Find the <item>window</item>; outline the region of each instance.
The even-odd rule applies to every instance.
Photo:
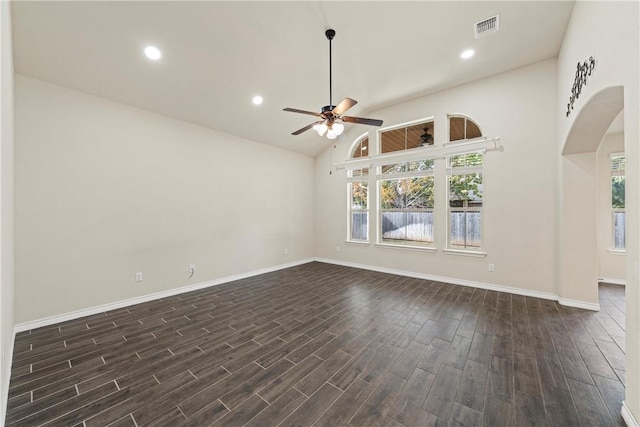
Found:
[[[613,232],[613,249],[620,250],[625,250],[625,156],[620,154],[613,154],[610,156],[611,172],[611,201]]]
[[[388,244],[419,246],[432,245],[434,241],[433,219],[434,215],[434,190],[433,159],[418,159],[414,161],[382,165],[377,176],[379,200],[379,241]],[[381,154],[418,148],[433,144],[433,136],[434,122],[431,120],[386,130],[380,132]]]
[[[369,215],[368,208],[368,168],[349,170],[348,182],[349,204],[349,235],[348,240],[353,241],[368,241],[368,219]],[[356,142],[351,158],[359,158],[368,156],[369,142],[366,136]]]
[[[479,126],[472,120],[463,116],[449,116],[449,141],[456,141],[477,138],[482,136]]]
[[[411,245],[432,245],[434,241],[433,223],[434,193],[433,159],[410,162],[382,166],[381,173],[378,178],[379,185],[380,209],[381,241],[385,243]]]
[[[369,150],[369,141],[367,136],[364,136],[359,139],[356,144],[352,153],[351,158],[353,159],[357,158],[366,157],[369,155],[368,148]]]
[[[448,243],[449,249],[477,250],[481,249],[481,234],[483,195],[483,155],[479,153],[468,153],[449,157],[447,166],[448,188],[448,202],[449,234]]]
[[[350,182],[351,206],[351,230],[350,239],[355,240],[368,241],[368,183],[364,182]]]
[[[355,141],[349,160],[343,164],[347,171],[348,191],[348,242],[374,242],[380,245],[417,249],[427,252],[435,252],[439,248],[446,252],[469,256],[486,256],[482,249],[484,154],[487,150],[495,148],[495,139],[482,138],[480,127],[471,119],[462,115],[448,115],[447,119],[450,140],[446,143],[434,140],[435,120],[429,118],[379,130],[377,135],[379,144],[372,153],[369,139],[364,135]],[[438,242],[436,236],[442,236],[442,242]],[[371,229],[374,233],[373,238],[368,234]],[[369,213],[373,214],[374,228]]]
[[[428,121],[408,126],[404,126],[380,132],[381,154],[411,149],[433,144],[434,121]]]

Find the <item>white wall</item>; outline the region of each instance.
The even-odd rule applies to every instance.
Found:
[[[560,261],[561,266],[559,280],[558,292],[562,299],[579,300],[598,305],[598,279],[597,226],[597,167],[596,151],[585,153],[579,153],[562,156],[560,160],[563,179],[559,181],[561,192],[559,211],[561,230],[559,246],[561,256]]]
[[[611,187],[610,154],[615,153],[624,153],[624,136],[621,132],[607,135],[603,140],[597,152],[597,179],[598,193],[597,208],[598,252],[598,276],[610,282],[624,283],[625,275],[626,256],[624,252],[612,251],[613,245],[613,229],[611,205]]]
[[[312,158],[154,114],[17,75],[15,85],[16,150],[15,154],[16,322],[21,323],[206,281],[257,270],[312,257],[314,236],[313,163]],[[196,274],[188,280],[188,266],[196,263]],[[143,282],[134,282],[135,272],[143,272]]]
[[[14,320],[13,297],[14,288],[13,209],[13,145],[14,141],[13,128],[13,79],[14,75],[11,30],[10,5],[9,1],[1,1],[0,6],[0,139],[0,249],[0,354],[1,363],[0,372],[0,423],[4,422],[10,376],[13,341]]]
[[[624,87],[624,124],[626,167],[626,241],[627,245],[626,266],[626,384],[625,409],[628,415],[635,417],[636,422],[640,420],[640,294],[639,286],[640,252],[640,135],[638,119],[640,115],[640,71],[639,67],[640,59],[639,32],[640,14],[638,1],[624,2],[606,1],[598,2],[578,1],[575,5],[558,60],[558,153],[562,150],[574,123],[584,106],[588,105],[590,99],[608,88],[619,86]],[[576,64],[585,60],[592,55],[597,61],[596,68],[576,103],[574,112],[567,118],[564,114],[575,75]],[[575,292],[581,284],[576,282],[567,285],[568,291]],[[572,254],[560,253],[563,259]]]
[[[441,144],[447,137],[446,114],[461,113],[471,116],[480,126],[485,136],[501,138],[502,151],[490,151],[485,155],[483,248],[488,254],[484,259],[443,253],[446,234],[446,181],[436,182],[436,253],[363,245],[345,244],[347,208],[345,171],[341,170],[328,175],[329,149],[316,159],[317,255],[323,258],[444,277],[465,281],[479,282],[552,295],[556,293],[555,279],[557,194],[556,187],[556,60],[548,60],[543,62],[367,114],[372,117],[385,119],[385,127],[430,116],[435,116],[435,146]],[[348,159],[350,145],[366,128],[353,125],[331,153],[334,163]],[[371,203],[375,203],[375,185],[370,185]],[[436,168],[444,168],[444,159],[438,159]],[[488,272],[488,263],[495,263],[495,272]],[[375,141],[376,131],[369,131],[370,141]],[[336,253],[336,246],[341,246],[341,251]]]

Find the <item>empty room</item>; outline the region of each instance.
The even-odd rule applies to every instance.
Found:
[[[638,426],[640,419],[640,3],[636,1],[19,1],[1,0],[0,5],[0,425],[13,426],[602,426]]]

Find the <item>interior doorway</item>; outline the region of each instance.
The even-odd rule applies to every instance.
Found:
[[[590,98],[578,113],[563,145],[560,169],[560,203],[559,248],[561,261],[558,293],[561,301],[581,302],[578,306],[595,310],[599,310],[598,295],[599,260],[598,255],[598,150],[612,124],[624,107],[624,91],[622,86],[615,86],[601,91]]]
[[[621,285],[625,282],[626,268],[623,251],[614,246],[621,245],[613,240],[614,212],[620,206],[612,201],[613,161],[624,154],[624,90],[620,85],[602,90],[589,99],[578,113],[563,145],[560,169],[561,194],[560,199],[560,248],[561,270],[558,293],[562,299],[586,302],[585,307],[595,311],[582,313],[583,321],[591,327],[585,351],[590,353],[594,366],[599,365],[607,375],[599,375],[590,370],[600,397],[614,418],[621,422],[620,413],[625,395],[625,289]],[[605,283],[604,272],[611,277],[606,278],[610,283]]]
[[[625,285],[626,255],[626,199],[625,195],[626,181],[626,168],[624,122],[624,109],[616,117],[601,142],[597,152],[597,198],[598,281],[612,284]]]

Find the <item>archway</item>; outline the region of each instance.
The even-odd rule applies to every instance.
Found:
[[[577,113],[567,137],[562,146],[560,165],[560,226],[559,241],[560,271],[558,287],[559,303],[594,310],[600,310],[598,280],[599,266],[598,241],[598,150],[612,123],[624,108],[624,87],[614,86],[602,90],[592,96]],[[623,385],[616,383],[619,391],[624,390]],[[618,369],[625,370],[626,364]]]
[[[602,139],[613,121],[624,108],[624,91],[622,86],[615,86],[603,90],[595,94],[584,106],[579,112],[573,124],[563,145],[562,155],[568,155],[582,153],[591,153],[596,151]]]
[[[596,152],[610,125],[624,107],[624,91],[622,86],[615,86],[603,90],[592,96],[578,112],[562,148],[560,171],[561,192],[560,197],[560,272],[558,293],[560,303],[594,310],[599,310],[598,297],[597,226],[597,161]]]

